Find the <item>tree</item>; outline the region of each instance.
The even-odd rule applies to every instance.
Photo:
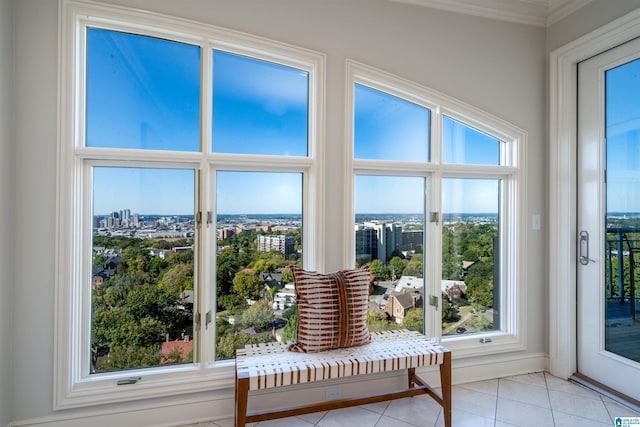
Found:
[[[297,313],[288,317],[287,323],[283,329],[282,334],[282,338],[281,336],[283,342],[295,341],[297,337],[297,327],[298,317]]]
[[[423,277],[423,256],[415,256],[410,260],[408,261],[403,271],[403,275],[416,277],[421,278]]]
[[[259,298],[263,289],[263,282],[253,270],[245,269],[236,273],[233,279],[233,290],[242,297],[248,300],[255,300]]]
[[[281,267],[285,262],[284,258],[284,254],[280,252],[273,251],[271,252],[261,254],[256,262],[251,265],[252,269],[257,272],[272,272]]]
[[[406,314],[402,324],[404,328],[417,331],[423,334],[423,316],[424,316],[422,308],[413,308],[408,310]]]
[[[385,313],[378,311],[369,311],[367,314],[367,323],[368,327],[371,332],[376,332],[390,330],[399,329],[400,325],[395,322],[390,320]]]
[[[217,305],[232,314],[234,314],[248,307],[247,301],[239,295],[235,293],[232,293],[218,297]]]
[[[402,275],[405,267],[405,262],[400,257],[396,256],[393,256],[389,262],[389,269],[391,273],[391,279],[394,280]]]
[[[248,335],[244,333],[230,334],[219,336],[216,346],[216,359],[219,360],[230,359],[235,358],[235,350],[243,347],[247,344],[254,344],[262,342],[267,342],[274,341],[268,336],[264,336],[260,338],[252,338]]]
[[[244,311],[241,317],[240,322],[244,328],[250,328],[252,327],[258,330],[268,330],[275,317],[268,301],[266,300],[262,300],[257,302]]]
[[[190,263],[186,264],[178,264],[172,267],[164,273],[159,281],[158,285],[166,290],[171,295],[176,298],[185,290],[193,290],[193,264]]]
[[[130,274],[138,272],[143,273],[147,273],[147,263],[150,261],[151,257],[148,249],[140,246],[129,246],[124,250],[121,262],[120,264],[125,271]]]
[[[297,317],[298,315],[297,305],[295,304],[294,304],[289,307],[282,313],[282,317],[286,319],[289,319],[293,317]]]
[[[233,247],[229,247],[222,250],[218,256],[216,262],[216,291],[218,297],[231,293],[233,288],[233,279],[238,270],[243,267],[241,258],[238,249]]]
[[[278,287],[274,286],[270,288],[269,288],[267,292],[268,295],[267,296],[270,301],[274,301],[275,296],[278,292],[279,291]]]
[[[233,327],[229,322],[228,320],[222,317],[217,316],[216,319],[216,337],[220,337],[227,334],[232,332],[233,331]]]
[[[294,281],[293,275],[291,270],[289,267],[285,267],[282,271],[282,283],[290,283]]]
[[[235,358],[235,349],[244,347],[247,344],[252,344],[256,342],[256,340],[252,340],[247,334],[242,333],[238,334],[230,333],[225,335],[219,336],[216,345],[216,360],[232,359]]]
[[[115,346],[110,352],[101,365],[101,370],[106,371],[110,371],[118,369],[125,369],[149,367],[159,365],[161,360],[161,353],[152,347],[120,346]]]
[[[457,310],[449,301],[445,293],[442,296],[442,319],[443,323],[448,322],[453,322],[458,321],[460,317]]]
[[[256,272],[263,272],[267,273],[275,271],[281,264],[281,262],[278,262],[272,259],[267,259],[261,258],[251,265],[252,270]]]
[[[493,267],[492,263],[479,261],[469,268],[469,271],[465,279],[465,283],[467,286],[466,293],[470,301],[474,302],[488,308],[493,307]]]
[[[105,262],[105,258],[101,255],[99,255],[96,253],[94,253],[92,259],[92,266],[97,267],[103,266]]]
[[[369,272],[375,276],[377,280],[386,280],[388,279],[388,275],[387,270],[384,264],[378,259],[371,261],[370,266],[370,268]]]
[[[152,277],[158,277],[164,269],[168,267],[168,262],[160,257],[157,256],[150,258],[147,269]]]

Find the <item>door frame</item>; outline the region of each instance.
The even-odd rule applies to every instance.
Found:
[[[563,378],[568,378],[577,371],[577,320],[576,299],[577,226],[577,64],[582,61],[640,36],[640,8],[550,53],[549,105],[549,228],[548,232],[549,250],[548,266],[549,288],[549,370],[551,374]]]

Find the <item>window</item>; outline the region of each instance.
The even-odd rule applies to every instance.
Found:
[[[218,220],[216,260],[216,361],[235,358],[235,349],[249,343],[277,341],[272,331],[280,330],[292,340],[296,324],[288,321],[295,310],[295,295],[291,270],[292,265],[302,266],[303,246],[302,242],[303,226],[302,202],[303,194],[303,174],[296,172],[242,172],[225,170],[217,172],[217,216]]]
[[[102,166],[86,164],[92,175],[92,212],[91,279],[91,302],[90,375],[116,371],[192,362],[194,339],[194,260],[197,256],[195,237],[195,169],[181,169]]]
[[[317,212],[321,212],[321,115],[324,56],[216,28],[155,16],[145,19],[98,5],[64,2],[63,71],[61,78],[63,109],[60,141],[58,249],[58,307],[56,389],[56,409],[226,387],[236,346],[273,339],[271,330],[287,325],[286,310],[294,303],[288,293],[288,267],[295,264],[314,269],[322,269],[322,239]]]
[[[347,97],[347,107],[353,114],[349,157],[353,182],[353,208],[348,235],[352,236],[350,252],[356,265],[368,264],[375,277],[369,313],[369,324],[372,330],[404,327],[419,330],[431,336],[441,336],[460,356],[523,349],[522,296],[522,257],[515,249],[523,239],[524,213],[521,204],[523,176],[520,146],[526,141],[524,132],[496,118],[453,99],[364,65],[348,61],[347,66],[351,87]]]
[[[500,262],[500,180],[491,179],[443,178],[442,184],[442,335],[471,334],[489,331],[499,331],[501,327],[499,316],[501,306],[500,293],[501,274],[499,270]]]

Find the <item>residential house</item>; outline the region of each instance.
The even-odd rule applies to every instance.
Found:
[[[405,289],[401,291],[391,293],[385,307],[385,311],[389,317],[399,324],[402,324],[406,315],[409,310],[423,307],[423,295],[424,293],[422,289],[412,289],[414,290]]]

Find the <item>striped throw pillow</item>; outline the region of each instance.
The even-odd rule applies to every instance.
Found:
[[[292,270],[296,292],[296,302],[299,316],[297,326],[297,343],[290,348],[295,351],[316,352],[332,349],[363,345],[370,342],[370,334],[368,329],[367,320],[369,285],[369,274],[368,269],[346,270],[325,274],[305,270],[294,266]]]

